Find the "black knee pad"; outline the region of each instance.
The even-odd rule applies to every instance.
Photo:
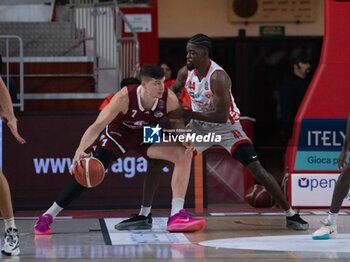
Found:
[[[105,170],[107,169],[112,161],[116,160],[115,155],[109,151],[100,147],[97,147],[96,150],[93,151],[93,157],[94,157],[100,160],[104,166]]]
[[[251,163],[259,160],[259,159],[253,146],[251,143],[245,143],[238,145],[237,148],[236,148],[233,153],[233,157],[245,166],[249,165]]]

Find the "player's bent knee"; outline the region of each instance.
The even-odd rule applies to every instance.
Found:
[[[185,153],[185,150],[176,150],[172,156],[173,158],[173,162],[176,164],[183,164],[190,163],[192,160],[192,154],[189,154]]]

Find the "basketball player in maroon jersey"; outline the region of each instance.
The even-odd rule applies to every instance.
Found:
[[[5,237],[3,243],[1,251],[4,255],[12,256],[16,256],[20,253],[19,244],[18,231],[16,227],[14,217],[11,199],[11,195],[9,186],[0,166],[0,212],[4,220],[5,226]],[[21,144],[25,144],[25,141],[18,132],[17,127],[17,120],[14,114],[13,107],[11,100],[10,95],[5,84],[0,75],[0,116],[2,120],[6,123],[15,139]]]
[[[72,166],[78,165],[81,158],[90,156],[84,151],[89,148],[100,135],[99,141],[92,153],[93,156],[101,161],[106,169],[108,168],[110,163],[122,156],[130,150],[134,150],[151,159],[163,159],[174,163],[174,169],[172,179],[172,185],[173,199],[184,200],[187,189],[189,179],[192,157],[192,146],[187,144],[184,145],[171,143],[149,144],[143,144],[143,127],[148,126],[158,126],[160,119],[166,115],[174,113],[179,107],[179,103],[174,93],[164,88],[163,80],[164,74],[163,70],[157,65],[145,65],[140,71],[141,85],[128,86],[123,88],[113,96],[111,101],[100,113],[96,120],[85,132],[76,151],[73,159]],[[43,215],[39,217],[34,227],[35,234],[42,235],[52,234],[50,226],[57,215],[61,211],[73,200],[79,196],[84,189],[73,177],[70,182],[62,191],[54,203]],[[183,219],[173,226],[181,227],[183,223],[194,229],[203,228],[206,222],[202,219],[191,218],[183,209],[183,202],[179,201],[175,204],[173,200],[172,205],[172,210],[177,210],[178,216]],[[183,127],[183,121],[175,121],[175,128]],[[156,127],[152,131],[158,131]]]

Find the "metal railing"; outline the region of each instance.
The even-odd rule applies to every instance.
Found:
[[[5,77],[5,82],[8,88],[10,88],[10,79],[11,75],[10,68],[10,62],[18,62],[19,64],[19,92],[18,96],[19,98],[19,102],[17,103],[13,103],[14,108],[15,107],[19,107],[21,111],[24,111],[24,66],[23,47],[23,43],[22,38],[16,35],[0,35],[0,40],[1,42],[5,42],[5,54],[2,54],[3,62],[5,62],[6,66],[6,75],[2,76]],[[10,42],[11,38],[13,40],[17,40],[18,42],[18,49],[19,51],[18,56],[10,56]]]
[[[137,69],[140,63],[140,59],[139,48],[140,50],[137,34],[123,13],[119,9],[119,16],[118,14],[119,19],[118,26],[117,35],[119,59],[121,67],[121,72],[122,78],[129,77],[133,75]],[[132,37],[121,37],[122,30],[121,26],[123,20],[127,26],[131,29]]]
[[[123,78],[132,76],[139,63],[139,44],[137,34],[118,7],[117,1],[109,2],[101,2],[98,0],[70,0],[71,10],[71,20],[74,27],[73,32],[78,30],[78,34],[82,41],[85,41],[87,55],[93,56],[94,66],[94,74],[95,82],[99,85],[100,81],[99,77],[102,71],[106,71],[113,72],[113,79],[117,84]],[[132,30],[132,37],[126,37],[122,35],[122,24],[123,22],[129,26]],[[99,91],[97,86],[95,86],[95,91]]]

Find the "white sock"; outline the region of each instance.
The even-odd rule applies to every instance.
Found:
[[[15,224],[15,220],[13,216],[12,218],[6,219],[4,219],[5,228],[5,232],[8,228],[16,228]]]
[[[327,218],[328,222],[332,225],[336,225],[336,221],[337,219],[338,213],[333,213],[329,212],[329,214]]]
[[[286,216],[289,217],[291,217],[295,215],[295,211],[291,208],[287,210],[285,211],[284,211]]]
[[[49,214],[54,218],[63,210],[63,208],[59,206],[56,202],[52,203],[54,204],[42,215]]]
[[[171,213],[170,216],[172,216],[176,214],[177,212],[178,214],[180,210],[184,208],[184,199],[182,198],[173,198],[172,201]]]
[[[151,207],[144,207],[142,204],[141,207],[139,214],[140,216],[142,215],[146,217],[150,214],[151,210]]]

